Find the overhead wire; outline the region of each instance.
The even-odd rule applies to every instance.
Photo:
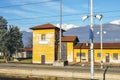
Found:
[[[13,20],[11,21],[18,20],[22,20],[31,19],[44,18],[50,18],[59,17],[59,15],[51,15],[53,16],[48,16],[36,17],[23,18],[10,18],[6,20]],[[78,13],[76,14],[67,14],[63,15],[63,17],[72,16],[83,15],[85,13]],[[111,18],[116,17],[120,17],[120,16],[107,16],[109,17],[105,16],[104,18]],[[108,12],[103,12],[106,13]],[[97,11],[96,13],[98,13]],[[112,10],[112,12],[113,12],[113,11]],[[101,14],[102,14],[102,13],[101,12]]]
[[[54,2],[52,1],[43,1],[41,2],[29,3],[20,4],[14,5],[1,6],[0,7],[1,8],[7,8],[20,6],[31,5],[43,3]]]
[[[22,18],[14,18],[6,19],[11,21],[20,20],[27,20],[41,18],[50,18],[59,17],[61,15],[55,15],[49,16],[45,15],[44,17],[44,15],[41,17],[36,17]],[[19,6],[32,5],[43,3],[46,3],[55,1],[57,0],[52,0],[54,1],[46,1],[42,2],[30,3],[21,4],[15,5],[1,6],[0,8],[6,8]],[[106,11],[94,12],[97,13],[103,14],[107,13],[111,13],[120,12],[120,10],[112,10],[110,11]],[[69,14],[62,15],[64,16],[62,17],[71,16],[75,16],[79,15],[88,14],[88,11],[86,14],[85,12],[83,13]],[[110,16],[108,17],[104,17],[107,18],[111,18],[111,16]],[[113,17],[120,17],[120,16],[112,16]],[[88,4],[89,2],[89,0],[88,0]],[[89,7],[89,4],[88,5]]]
[[[18,4],[18,5],[8,5],[8,6],[2,6],[0,8],[9,8],[9,7],[16,7],[16,6],[34,5],[34,4],[40,4],[40,3],[49,3],[50,2],[56,1],[56,0],[53,0],[53,1],[42,1],[42,2],[36,2],[36,3],[25,3],[25,4]],[[59,15],[52,15],[52,16],[43,16],[43,17],[29,17],[29,18],[12,18],[12,19],[8,19],[9,20],[35,19],[35,18],[51,18],[51,17],[59,17]],[[100,13],[103,14],[103,13],[120,12],[120,10],[102,11],[101,12],[95,12],[95,13]],[[65,16],[74,16],[75,15],[76,16],[76,15],[88,14],[88,12],[87,13],[77,13],[77,14],[65,14],[65,15],[63,15],[64,18]],[[88,3],[89,3],[89,0],[88,0]],[[89,4],[88,4],[88,7],[89,7]],[[88,9],[88,10],[90,10]],[[58,1],[58,0],[57,0]]]

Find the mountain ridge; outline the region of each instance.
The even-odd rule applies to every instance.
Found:
[[[120,32],[120,25],[108,23],[102,25],[103,29],[103,42],[120,42],[120,34],[119,36]],[[89,25],[86,26],[78,27],[77,27],[69,29],[65,32],[62,34],[65,36],[78,36],[78,38],[80,42],[85,42],[83,43],[89,42]],[[26,46],[30,45],[30,39],[32,39],[32,32],[22,31],[21,31],[23,34],[23,40],[22,38],[24,46]],[[100,33],[99,35],[100,31],[100,25],[96,25],[95,23],[94,28],[94,42],[100,42]]]
[[[107,23],[102,25],[103,29],[103,33],[104,31],[103,36],[103,42],[120,42],[120,36],[116,34],[119,34],[120,32],[120,25],[113,24]],[[81,43],[82,42],[88,42],[89,40],[89,26],[87,25],[88,26],[73,28],[68,30],[63,34],[66,36],[71,35],[78,36],[78,37]],[[100,42],[100,35],[96,33],[100,32],[100,25],[94,25],[94,42]]]

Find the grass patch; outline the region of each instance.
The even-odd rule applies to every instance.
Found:
[[[1,63],[5,62],[5,59],[0,59],[0,63]]]
[[[8,61],[8,63],[24,63],[28,64],[32,63],[32,59],[28,59],[25,58],[21,59],[16,59],[13,61]]]
[[[28,63],[32,63],[32,59],[22,59],[18,62]]]

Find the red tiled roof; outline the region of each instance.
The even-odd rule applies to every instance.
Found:
[[[74,47],[74,49],[88,49],[89,48],[89,44],[83,43],[77,43]]]
[[[71,42],[72,42],[76,40],[78,40],[79,41],[77,37],[78,36],[62,36],[61,39],[62,42],[68,42],[66,41]]]
[[[47,24],[43,24],[41,25],[35,26],[29,29],[35,30],[42,29],[60,29],[52,24],[48,23]]]
[[[103,43],[103,47],[106,48],[111,48],[112,50],[112,48],[116,49],[120,49],[120,43]]]
[[[120,43],[103,43],[103,49],[120,49]],[[74,48],[77,49],[89,49],[90,48],[90,44],[84,43],[80,43],[76,44]],[[94,43],[94,48],[96,49],[100,49],[100,43]]]
[[[27,48],[29,47],[25,48],[24,47],[24,51],[32,51],[32,48]]]

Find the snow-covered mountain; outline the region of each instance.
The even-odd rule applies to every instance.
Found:
[[[109,24],[103,24],[102,28],[103,26],[103,42],[120,42],[120,25],[111,23],[107,23]],[[81,27],[76,27],[66,30],[66,32],[64,32],[65,37],[66,36],[70,36],[75,35],[73,36],[78,36],[80,42],[89,42],[89,26],[85,26]],[[30,38],[32,38],[32,32],[30,32],[22,31],[23,35],[23,42],[25,46],[29,45],[30,43]],[[94,42],[100,42],[100,33],[99,35],[100,31],[100,26],[98,25],[94,25]]]
[[[62,24],[62,29],[67,30],[72,29],[70,28],[75,28],[79,27],[73,24]],[[60,24],[56,24],[57,27],[60,27]]]

